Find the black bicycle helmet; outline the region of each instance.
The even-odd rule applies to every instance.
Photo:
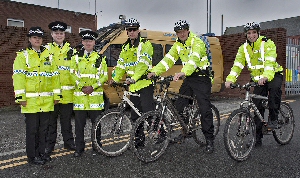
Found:
[[[174,27],[174,31],[177,32],[179,30],[183,30],[184,29],[188,30],[189,28],[189,23],[185,20],[179,20],[179,21],[175,23]]]
[[[125,27],[127,28],[134,27],[139,28],[140,27],[140,23],[136,20],[138,19],[131,18],[129,19],[125,22]]]
[[[251,22],[244,25],[244,32],[246,33],[250,30],[257,30],[258,33],[260,30],[260,24],[256,22]]]

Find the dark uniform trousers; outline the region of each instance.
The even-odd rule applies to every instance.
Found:
[[[45,154],[46,139],[48,124],[49,120],[51,116],[51,112],[40,112],[38,113],[26,113],[24,114],[26,118],[25,122],[26,124],[26,149],[27,157],[29,158],[38,157],[44,154]]]
[[[52,112],[52,116],[50,120],[49,121],[48,131],[47,140],[47,148],[48,148],[52,151],[54,150],[55,142],[56,144],[57,132],[57,123],[58,115],[60,115],[61,132],[63,137],[64,144],[71,145],[69,144],[74,144],[74,139],[72,129],[71,120],[73,109],[73,104],[71,103],[67,104],[63,104],[59,103],[54,106],[54,112]]]
[[[271,81],[266,83],[265,85],[261,86],[254,87],[254,89],[253,93],[256,94],[264,96],[268,96],[269,116],[270,121],[277,120],[278,118],[279,110],[281,101],[281,97],[282,93],[281,87],[283,79],[283,75],[279,72],[274,74],[274,79]],[[263,137],[262,130],[262,126],[263,124],[260,119],[256,116],[255,115],[254,119],[256,126],[256,136],[257,138],[261,138]],[[259,110],[260,113],[263,117],[265,111],[264,107],[263,107],[260,99],[253,99],[253,101]]]
[[[102,112],[102,110],[74,110],[75,116],[75,133],[76,137],[75,139],[76,151],[81,152],[83,152],[85,147],[84,134],[84,128],[86,124],[86,119],[89,117],[91,120],[92,124],[94,124],[96,119]]]
[[[149,111],[151,111],[155,109],[155,104],[153,96],[154,94],[154,87],[152,84],[134,93],[141,95],[139,96],[141,97],[135,96],[130,96],[130,99],[131,101],[134,105],[140,112],[141,113],[145,113]],[[136,138],[135,142],[137,143],[135,144],[139,144],[139,142],[143,142],[145,138],[143,130],[143,124],[140,124],[135,134]],[[131,108],[131,119],[134,123],[139,117],[138,114]]]
[[[151,85],[144,88],[134,93],[141,95],[139,96],[141,97],[135,96],[130,96],[130,99],[131,101],[134,105],[140,112],[141,113],[143,113],[154,110],[155,108],[154,97],[153,99],[154,91],[154,87],[151,83]],[[131,110],[131,119],[134,123],[139,117],[137,113],[132,109]]]
[[[214,140],[214,136],[213,135],[214,131],[213,118],[213,114],[212,114],[210,98],[211,92],[211,87],[212,87],[210,78],[206,76],[201,76],[193,75],[185,78],[180,88],[179,93],[183,95],[192,96],[196,96],[196,100],[197,100],[201,115],[201,119],[202,131],[207,141],[208,140]],[[185,106],[189,105],[189,100],[184,98],[179,97],[175,102],[175,105],[178,112],[181,113],[183,112]]]

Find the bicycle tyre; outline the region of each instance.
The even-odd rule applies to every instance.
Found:
[[[156,160],[164,153],[167,148],[169,143],[170,133],[170,127],[167,121],[162,121],[164,122],[159,124],[155,127],[152,123],[159,123],[157,122],[161,120],[161,111],[150,111],[148,112],[143,114],[134,124],[131,135],[131,148],[138,159],[146,163],[155,161]],[[139,132],[139,127],[140,129],[142,124],[143,128],[143,136],[138,137],[137,135],[142,132]],[[166,132],[164,136],[161,135],[161,128],[164,128]],[[156,127],[160,124],[161,124],[162,127]],[[158,141],[160,140],[161,142]]]
[[[245,108],[241,108],[232,112],[226,121],[223,136],[225,148],[227,152],[231,158],[237,161],[243,161],[249,158],[251,152],[254,147],[256,139],[256,129],[255,124],[252,117],[251,116],[249,111]]]
[[[273,132],[274,139],[275,137],[276,142],[282,145],[288,144],[291,140],[293,136],[295,125],[293,111],[289,104],[285,102],[281,102],[279,114],[278,119],[278,123],[280,126],[280,128],[279,129],[275,129],[271,132]]]
[[[205,146],[206,144],[206,140],[201,128],[200,112],[198,107],[197,107],[198,109],[197,114],[198,112],[198,116],[196,116],[194,125],[196,125],[196,130],[194,130],[192,134],[195,142],[199,145],[201,146]],[[214,138],[216,137],[219,131],[220,123],[220,117],[219,110],[212,104],[211,103],[211,107],[213,115],[214,133]]]
[[[102,154],[111,157],[120,155],[127,150],[130,145],[130,136],[132,128],[132,124],[131,121],[127,115],[121,112],[119,108],[115,109],[110,109],[104,112],[96,118],[95,122],[92,128],[92,141],[93,149]],[[102,139],[99,139],[99,135],[100,137]]]
[[[178,115],[177,111],[172,101],[168,98],[165,98],[164,103],[165,101],[164,105],[166,106],[166,111],[164,112],[164,116],[168,122],[170,126],[170,137],[169,137],[172,142],[178,138],[183,131],[181,130],[183,129],[181,125],[181,124],[185,123],[181,120],[182,121],[177,120],[182,118],[180,118],[176,119],[176,115],[177,117]]]

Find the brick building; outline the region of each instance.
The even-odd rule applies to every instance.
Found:
[[[33,26],[40,26],[45,32],[45,36],[42,43],[45,44],[52,41],[52,39],[48,25],[50,22],[58,20],[63,21],[69,25],[70,31],[72,33],[66,33],[66,40],[73,46],[79,44],[81,40],[79,36],[79,30],[89,29],[96,30],[95,21],[95,16],[88,14],[69,11],[60,9],[17,2],[6,0],[0,0],[0,94],[0,107],[14,105],[14,97],[12,76],[13,72],[13,63],[16,56],[16,52],[28,46],[28,39],[27,37],[28,29]]]
[[[65,22],[71,26],[71,33],[66,33],[66,40],[70,42],[73,47],[80,42],[80,37],[78,36],[79,28],[87,28],[95,30],[94,17],[95,16],[86,14],[72,12],[59,9],[33,5],[16,2],[12,2],[7,0],[1,0],[0,3],[0,94],[0,107],[6,106],[15,105],[12,78],[13,69],[12,68],[14,60],[16,56],[16,51],[26,47],[28,44],[28,40],[26,36],[29,27],[38,25],[42,27],[45,31],[44,43],[51,42],[52,39],[48,27],[49,22],[57,20],[57,14],[61,14],[62,18],[60,20]],[[237,34],[224,35],[219,37],[222,50],[224,70],[224,80],[229,73],[239,46],[244,43],[246,39],[244,33],[235,33]],[[273,40],[277,47],[277,51],[278,55],[277,60],[279,64],[285,67],[286,61],[286,41],[287,31],[283,28],[274,28],[272,29],[266,29],[261,31],[261,34]],[[217,93],[213,93],[213,96],[228,97],[244,97],[243,93],[238,90],[225,89],[221,92]],[[250,79],[248,70],[245,68],[238,79],[238,83],[245,84]],[[16,27],[8,26],[8,19],[20,19],[24,21],[24,27]],[[98,31],[100,36],[103,32],[105,36],[107,30]],[[284,83],[282,88],[284,94]]]
[[[44,30],[48,30],[48,24],[53,21],[59,20],[64,22],[68,24],[68,31],[71,33],[78,34],[82,30],[86,29],[90,29],[94,31],[97,29],[97,23],[96,25],[97,20],[94,15],[83,13],[47,7],[24,3],[7,0],[0,0],[0,26],[14,26],[27,28],[27,29],[33,26],[40,26]]]

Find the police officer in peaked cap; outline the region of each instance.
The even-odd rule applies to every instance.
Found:
[[[73,111],[73,96],[75,84],[71,83],[71,76],[70,72],[71,58],[76,51],[70,45],[70,43],[65,41],[65,31],[67,28],[67,24],[63,22],[59,21],[53,21],[48,26],[51,31],[51,35],[54,40],[46,45],[46,47],[50,52],[53,56],[59,72],[62,95],[62,97],[59,103],[55,105],[53,114],[49,122],[48,130],[47,139],[46,153],[50,155],[53,150],[56,142],[57,134],[57,123],[58,115],[60,115],[60,119],[61,131],[64,143],[64,148],[70,150],[75,150],[75,146],[73,134],[72,130],[71,119]]]

